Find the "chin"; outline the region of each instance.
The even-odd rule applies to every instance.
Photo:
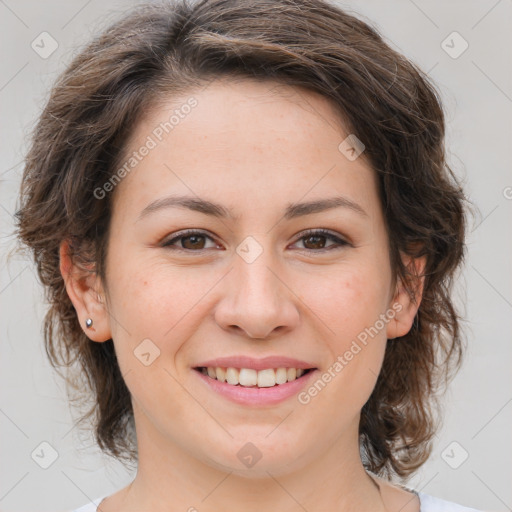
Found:
[[[226,446],[223,452],[210,453],[205,462],[209,465],[223,472],[227,472],[237,476],[252,479],[267,479],[271,476],[285,475],[300,469],[302,459],[297,449],[286,445],[284,440],[278,437],[271,441],[267,438],[254,436],[252,441],[245,440],[241,441],[233,441],[232,446]]]

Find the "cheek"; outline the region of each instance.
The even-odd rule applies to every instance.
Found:
[[[185,413],[186,397],[179,383],[180,377],[176,372],[174,361],[183,342],[189,334],[191,314],[202,293],[188,282],[183,271],[177,270],[172,273],[164,272],[156,266],[135,266],[130,268],[126,265],[118,267],[112,274],[112,281],[115,285],[112,294],[113,308],[111,318],[112,331],[116,354],[123,377],[131,395],[146,416],[152,417],[156,424],[155,414],[166,418],[179,416]],[[182,294],[175,290],[183,290]]]
[[[302,292],[298,294],[301,299],[315,314],[315,318],[322,320],[316,324],[321,327],[326,339],[338,346],[339,350],[343,349],[345,344],[356,338],[359,333],[379,320],[379,315],[385,311],[387,295],[385,276],[366,265],[359,265],[353,264],[344,266],[339,272],[335,272],[331,269],[322,276],[317,275],[313,281],[308,277],[297,278]]]
[[[317,286],[309,288],[307,294],[303,293],[304,302],[313,310],[321,321],[314,322],[323,333],[320,337],[323,347],[329,354],[325,366],[330,384],[325,387],[329,389],[322,399],[328,404],[334,404],[341,415],[356,415],[369,397],[374,387],[381,367],[386,345],[386,328],[381,316],[386,313],[387,301],[386,274],[374,271],[368,266],[354,266],[348,270],[347,266],[338,276],[331,272],[329,279],[316,280]]]
[[[127,260],[112,270],[110,278],[112,303],[111,312],[120,323],[124,320],[128,331],[134,330],[139,335],[147,335],[151,333],[159,338],[163,337],[186,312],[191,309],[208,283],[196,278],[192,278],[193,271],[189,272],[185,269],[162,265],[160,262],[154,263],[149,262],[141,257],[139,262],[133,256],[131,261]]]
[[[134,357],[146,347],[153,357],[153,353],[157,355],[151,366],[157,368],[174,368],[177,356],[186,345],[186,341],[193,335],[199,324],[208,313],[209,292],[219,278],[215,273],[202,272],[197,269],[190,269],[162,266],[161,262],[143,265],[130,264],[125,261],[123,266],[118,266],[111,274],[112,289],[111,324],[113,338],[119,363],[124,374],[130,370],[140,370],[140,361]]]

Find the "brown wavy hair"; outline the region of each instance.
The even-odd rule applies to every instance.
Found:
[[[353,133],[367,146],[363,156],[378,175],[380,194],[389,238],[391,267],[413,296],[415,272],[403,264],[400,253],[426,258],[423,297],[409,334],[388,341],[383,366],[373,393],[362,409],[359,429],[361,453],[365,468],[377,474],[406,478],[428,459],[438,420],[440,391],[460,366],[463,347],[460,319],[451,297],[452,283],[465,255],[466,201],[460,182],[445,161],[445,120],[439,92],[426,74],[406,58],[392,49],[374,27],[325,0],[204,0],[193,3],[183,1],[140,4],[106,29],[78,54],[57,81],[31,135],[20,192],[20,207],[16,214],[18,238],[31,250],[49,305],[44,324],[45,349],[54,368],[66,367],[70,400],[93,399],[80,423],[95,413],[94,436],[102,450],[125,463],[137,459],[131,398],[119,369],[112,341],[92,343],[82,330],[59,269],[59,245],[68,239],[73,260],[105,279],[112,195],[97,200],[93,192],[113,176],[134,127],[161,99],[195,90],[218,78],[270,80],[316,92],[329,99],[348,133]]]

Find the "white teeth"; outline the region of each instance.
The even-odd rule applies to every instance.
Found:
[[[218,367],[210,367],[206,368],[202,368],[201,372],[206,375],[221,382],[226,382],[229,384],[250,387],[256,386],[261,388],[266,387],[271,387],[295,380],[303,375],[307,371],[303,369],[289,368],[265,369],[260,371],[245,368],[239,369],[231,367],[226,368]]]
[[[275,380],[277,384],[283,384],[287,382],[287,369],[285,368],[278,368],[276,371],[276,375]]]
[[[226,371],[226,379],[228,384],[230,384],[234,385],[239,384],[239,372],[237,369],[229,367]]]
[[[226,380],[226,374],[223,368],[218,367],[214,370],[216,371],[216,379],[220,381],[221,382],[225,382]]]
[[[276,384],[275,377],[275,371],[272,369],[266,369],[258,372],[257,377],[257,383],[258,387],[271,387]]]
[[[240,385],[245,386],[252,386],[259,385],[259,376],[257,371],[253,369],[244,369],[239,370],[239,376],[238,380]]]

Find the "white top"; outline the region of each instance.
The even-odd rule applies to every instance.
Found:
[[[476,509],[467,507],[420,492],[418,494],[420,501],[420,512],[483,512]],[[106,496],[105,495],[73,511],[74,512],[97,512],[97,507]]]

